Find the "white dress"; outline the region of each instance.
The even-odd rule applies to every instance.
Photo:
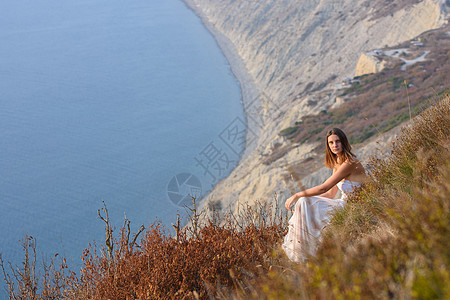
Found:
[[[360,186],[360,183],[343,179],[337,185],[342,194],[341,199],[330,199],[325,197],[315,196],[305,197],[299,198],[295,205],[294,212],[288,224],[288,232],[284,239],[282,247],[290,260],[297,262],[305,260],[306,254],[314,255],[320,241],[320,235],[321,231],[327,224],[330,217],[330,213],[337,207],[342,207],[345,203],[348,194],[356,187]]]

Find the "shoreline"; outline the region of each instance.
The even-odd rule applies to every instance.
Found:
[[[218,30],[215,27],[209,20],[198,5],[191,0],[181,0],[201,21],[204,27],[210,32],[227,61],[234,76],[238,82],[240,89],[242,107],[245,119],[246,129],[246,142],[238,163],[228,176],[223,178],[219,182],[227,178],[237,168],[241,165],[242,161],[250,155],[257,147],[257,142],[249,136],[249,131],[255,134],[258,140],[260,128],[256,124],[252,125],[253,122],[249,122],[248,118],[247,107],[251,104],[261,105],[260,92],[251,76],[248,72],[242,59],[237,52],[235,47],[231,40]],[[203,197],[206,198],[207,194]]]

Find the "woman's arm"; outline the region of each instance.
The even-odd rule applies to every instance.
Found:
[[[322,197],[326,197],[332,199],[333,199],[337,193],[338,189],[336,184],[335,186],[334,186],[329,190],[327,192],[320,195],[318,195]],[[333,174],[334,174],[336,170],[337,169],[333,169],[332,175]]]
[[[336,185],[334,186],[329,190],[325,193],[319,195],[319,196],[324,197],[326,197],[332,199],[336,196],[338,189],[338,188]]]
[[[297,193],[292,196],[286,200],[285,205],[286,209],[289,209],[291,205],[297,201],[301,197],[315,196],[318,195],[323,194],[327,192],[335,186],[338,182],[347,177],[351,174],[354,167],[354,165],[347,162],[344,162],[323,184],[314,187]]]

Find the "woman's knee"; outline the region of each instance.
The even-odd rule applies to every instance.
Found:
[[[295,206],[295,209],[302,209],[302,207],[304,207],[307,203],[306,204],[307,198],[303,197],[302,197],[300,198],[299,198]]]

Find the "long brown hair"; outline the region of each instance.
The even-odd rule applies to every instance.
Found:
[[[332,152],[328,144],[328,137],[332,135],[336,135],[339,137],[342,147],[342,156],[344,161],[347,161],[352,162],[355,156],[351,151],[352,148],[345,134],[341,129],[337,128],[333,128],[327,133],[325,143],[326,143],[325,164],[327,168],[333,169],[333,168],[337,163],[337,159],[338,159],[337,155]]]

